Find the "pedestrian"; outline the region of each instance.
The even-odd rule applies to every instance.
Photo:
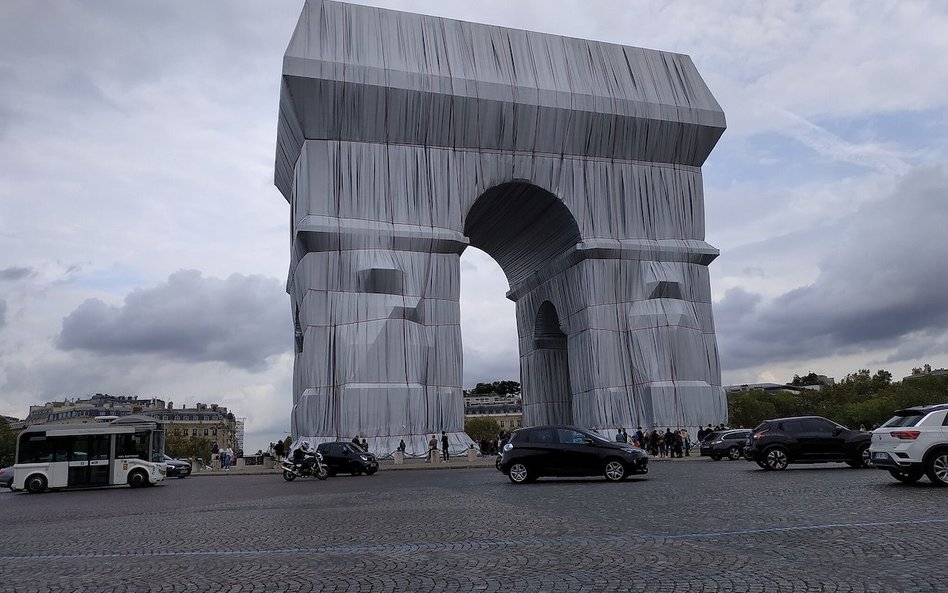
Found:
[[[449,457],[450,459],[448,444],[449,446],[449,441],[445,431],[442,431],[441,435],[442,453],[444,461],[449,461]]]
[[[404,440],[405,439],[401,439],[397,450],[403,454],[405,453],[406,449],[406,444]]]
[[[361,443],[358,435],[357,435],[352,438],[351,442],[357,446],[357,447],[361,447]]]
[[[361,440],[360,447],[361,447],[363,451],[368,452],[368,445],[367,440],[363,437]]]
[[[685,455],[690,457],[690,453],[691,445],[690,435],[686,427],[680,431],[684,442]]]
[[[432,435],[428,442],[428,456],[425,462],[430,464],[434,459],[437,452],[437,439],[435,435]]]
[[[285,446],[283,441],[279,440],[274,444],[273,449],[275,455],[278,461],[282,462],[285,452]]]
[[[628,443],[628,436],[625,432],[624,428],[620,427],[616,435],[616,442],[624,443]]]

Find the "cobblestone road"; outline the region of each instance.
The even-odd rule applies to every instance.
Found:
[[[212,592],[300,591],[571,591],[858,592],[948,592],[948,489],[897,485],[885,472],[832,465],[766,473],[745,462],[654,463],[648,477],[617,484],[596,480],[542,480],[533,485],[515,486],[494,470],[380,472],[372,477],[338,477],[322,482],[301,479],[288,484],[277,475],[196,477],[139,490],[125,488],[37,495],[0,493],[0,591]]]

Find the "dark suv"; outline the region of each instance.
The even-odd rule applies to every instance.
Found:
[[[540,426],[520,429],[513,432],[509,442],[504,446],[499,468],[515,484],[531,482],[542,476],[581,476],[604,475],[608,481],[619,481],[635,473],[645,474],[648,470],[648,454],[628,443],[613,442],[593,432],[570,426]]]
[[[747,460],[756,462],[764,470],[783,470],[791,463],[845,462],[853,467],[862,467],[870,465],[869,457],[870,433],[851,430],[822,417],[807,416],[767,420],[754,429],[748,438],[744,451]]]
[[[353,475],[359,475],[363,473],[370,475],[375,474],[379,467],[378,461],[374,455],[365,451],[351,442],[339,442],[322,443],[317,446],[317,450],[323,457],[323,461],[326,465],[330,476],[334,476],[338,473],[349,473]]]
[[[701,456],[711,457],[712,460],[717,461],[727,456],[730,460],[739,460],[742,455],[747,437],[750,435],[751,431],[742,429],[736,429],[714,432],[707,436],[700,444],[699,452]]]

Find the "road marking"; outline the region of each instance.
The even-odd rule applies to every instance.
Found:
[[[408,552],[465,550],[483,548],[553,546],[606,543],[642,543],[649,540],[657,541],[670,540],[696,540],[750,535],[787,533],[834,529],[858,529],[885,527],[948,524],[948,518],[932,518],[883,521],[840,523],[718,531],[658,535],[638,534],[601,535],[500,540],[471,540],[441,543],[403,543],[371,545],[295,547],[248,550],[178,551],[154,551],[60,554],[44,554],[2,555],[0,561],[45,560],[63,560],[85,558],[136,558],[169,557],[232,556],[286,554],[343,554],[385,552]]]

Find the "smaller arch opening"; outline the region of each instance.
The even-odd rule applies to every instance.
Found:
[[[561,329],[558,315],[555,308],[550,301],[546,301],[539,307],[535,324],[534,341],[535,348],[552,349],[566,349],[566,342],[567,336]]]
[[[538,309],[534,326],[533,350],[523,358],[522,375],[523,383],[524,425],[557,424],[573,424],[573,407],[569,368],[568,338],[561,328],[559,317],[555,307],[550,301],[544,301]]]

